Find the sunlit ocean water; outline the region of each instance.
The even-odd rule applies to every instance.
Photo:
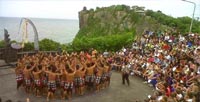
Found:
[[[60,19],[47,19],[33,18],[29,18],[34,24],[35,25],[39,35],[39,40],[46,38],[51,39],[58,42],[63,43],[68,43],[72,42],[73,39],[77,33],[79,29],[79,22],[78,20]],[[11,40],[15,40],[21,42],[22,40],[22,26],[20,30],[20,24],[21,18],[16,18],[0,17],[0,40],[3,40],[4,38],[4,30],[2,29],[6,28],[8,31],[10,35]],[[29,24],[28,26],[28,40],[32,43],[34,39],[34,35],[32,27]]]

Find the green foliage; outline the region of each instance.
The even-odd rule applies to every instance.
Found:
[[[129,33],[131,32],[124,34],[119,34],[103,36],[93,37],[87,37],[75,38],[72,44],[73,47],[75,51],[87,50],[91,48],[94,48],[100,51],[108,50],[111,51],[116,51],[120,49],[124,46],[130,46],[134,38],[134,37],[133,33]]]
[[[190,25],[191,21],[191,18],[189,17],[184,17],[174,18],[170,16],[164,14],[160,11],[155,12],[151,10],[147,10],[146,13],[146,15],[151,17],[156,20],[160,23],[164,25],[166,25],[170,27],[174,27],[179,31],[183,33],[187,33],[189,30]],[[200,33],[200,22],[196,20],[194,20],[192,31],[192,32],[199,33]]]
[[[71,43],[67,44],[61,44],[61,49],[64,51],[69,52],[73,52],[74,51]]]
[[[50,39],[44,38],[46,39],[43,39],[40,41],[39,42],[40,51],[53,51],[58,50],[59,46],[60,48],[61,46],[62,45],[57,42]],[[27,42],[29,43],[25,43],[25,45],[23,49],[23,51],[33,51],[34,49],[34,43],[32,42]]]
[[[142,11],[145,9],[142,7],[135,6],[131,8],[129,6],[123,5],[112,5],[114,6],[107,7],[103,7],[101,8],[97,7],[95,11],[89,11],[86,13],[79,13],[81,14],[80,17],[84,17],[79,20],[83,20],[85,21],[80,21],[82,26],[76,36],[78,38],[86,36],[87,37],[93,37],[104,36],[114,34],[122,34],[136,30],[138,35],[139,34],[140,34],[146,29],[154,30],[158,28],[159,22],[158,24],[158,20],[153,19],[150,17],[149,16],[150,20],[146,19],[147,17],[140,13],[135,12],[138,11]],[[174,25],[176,24],[170,22],[170,20],[171,19],[167,20],[167,24]],[[159,30],[161,29],[165,29],[166,27],[161,25]],[[149,10],[148,15],[153,14],[155,13],[150,11]],[[162,14],[160,11],[159,15]],[[154,15],[152,16],[156,16],[158,15]],[[162,16],[161,18],[158,19],[162,19]]]
[[[5,47],[5,43],[4,40],[1,40],[0,43],[0,48],[1,48]]]
[[[129,6],[123,5],[116,5],[115,8],[116,12],[117,11],[129,10],[131,8]]]
[[[96,11],[100,10],[100,8],[98,7],[96,7]]]
[[[5,41],[4,40],[0,40],[0,48],[4,48],[5,46]],[[17,41],[13,40],[9,42],[12,44],[13,43],[17,43],[15,42]]]
[[[92,11],[88,11],[88,12],[85,17],[84,15],[86,14],[81,15],[86,18],[82,18],[85,19],[87,19],[85,23],[84,21],[83,27],[81,28],[76,36],[76,37],[80,38],[85,36],[90,37],[104,36],[112,34],[122,34],[135,30],[132,26],[134,25],[132,24],[139,22],[137,21],[141,21],[140,19],[140,15],[139,15],[132,10],[131,10],[129,6],[123,5],[112,5],[114,6],[99,8],[98,6],[94,12]],[[129,24],[131,23],[127,23],[127,18],[131,18],[132,25]],[[118,15],[122,15],[123,16],[118,16]]]
[[[93,12],[94,12],[94,8],[93,10],[92,8],[88,11]]]
[[[13,40],[9,43],[13,44],[11,43],[17,43],[17,41]]]
[[[33,51],[34,49],[34,43],[33,42],[32,42],[25,43],[25,47],[24,45],[23,51]]]
[[[72,52],[73,50],[72,44],[61,44],[57,42],[50,39],[44,39],[40,41],[39,42],[40,50],[43,51],[54,51],[58,50],[59,47],[61,47],[61,49],[68,52]],[[34,49],[34,43],[32,42],[27,42],[29,43],[25,43],[25,48],[24,46],[23,51],[33,51]]]
[[[46,38],[42,40],[39,42],[39,44],[40,50],[43,51],[57,50],[58,50],[58,49],[60,46],[61,45],[57,42],[50,39],[46,39]]]
[[[140,19],[140,14],[139,16],[136,12],[132,11],[130,13],[130,17],[133,22],[138,23],[139,22],[141,18]]]

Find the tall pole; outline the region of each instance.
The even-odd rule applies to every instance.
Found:
[[[186,0],[181,0],[183,1],[191,3],[194,5],[194,10],[193,11],[191,23],[189,31],[190,34],[191,32],[193,23],[195,11],[196,7],[196,3]]]

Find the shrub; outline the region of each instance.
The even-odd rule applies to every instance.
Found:
[[[40,41],[39,42],[40,51],[53,51],[58,50],[59,47],[63,48],[67,49],[66,48],[64,44],[62,45],[59,43],[50,39],[44,38],[46,39],[43,39]],[[32,42],[27,42],[29,43],[25,43],[25,45],[23,49],[23,51],[33,51],[34,49],[34,43]]]
[[[2,48],[6,45],[5,44],[4,40],[1,40],[0,43],[0,48]]]
[[[57,50],[58,50],[58,49],[60,46],[61,45],[57,42],[50,39],[44,38],[46,39],[41,40],[39,43],[40,50],[43,51]]]
[[[34,48],[34,43],[32,42],[27,42],[29,43],[25,43],[25,45],[23,49],[25,51],[31,51],[32,50],[33,52]]]
[[[74,50],[76,51],[85,50],[89,50],[90,48],[94,48],[100,51],[108,50],[111,51],[116,51],[120,49],[124,46],[130,46],[134,38],[134,37],[133,33],[129,33],[131,32],[124,34],[119,34],[103,36],[93,37],[87,37],[75,38],[72,44]]]

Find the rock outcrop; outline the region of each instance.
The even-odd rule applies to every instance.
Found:
[[[122,34],[128,32],[136,32],[136,34],[140,34],[145,30],[154,30],[159,28],[162,29],[161,25],[155,20],[145,15],[146,11],[145,12],[144,7],[140,7],[136,6],[131,7],[124,5],[115,5],[108,7],[96,8],[96,10],[92,9],[88,10],[87,9],[85,6],[82,11],[79,12],[79,25],[80,29],[77,35],[78,37],[83,36],[101,36],[113,34]]]

